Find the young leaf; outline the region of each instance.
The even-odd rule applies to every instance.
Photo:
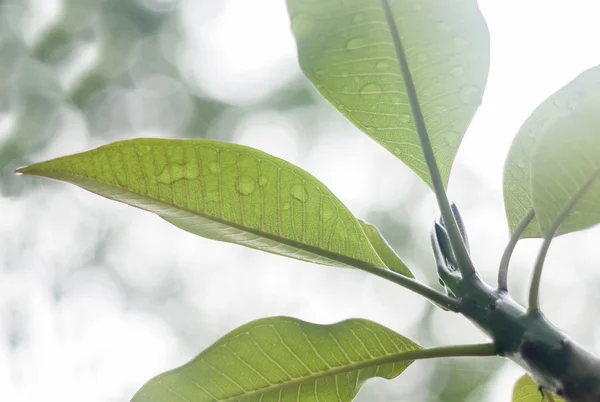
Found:
[[[132,402],[147,402],[288,401],[351,401],[367,379],[375,377],[394,378],[404,371],[415,357],[411,355],[420,348],[417,344],[386,328],[370,321],[355,319],[331,325],[318,325],[287,317],[276,317],[256,320],[230,332],[187,364],[158,376],[146,383],[133,397]],[[397,360],[391,363],[390,358]]]
[[[417,125],[424,124],[428,132],[444,184],[448,181],[451,167],[463,136],[480,102],[487,79],[489,60],[489,36],[487,27],[475,0],[448,0],[440,2],[397,0],[323,0],[319,1],[287,0],[292,26],[298,45],[298,51],[301,68],[323,96],[338,108],[349,120],[399,158],[431,186],[430,179],[417,132]]]
[[[327,265],[344,266],[351,259],[380,267],[385,266],[371,245],[359,222],[345,206],[321,183],[310,174],[285,161],[249,147],[206,140],[133,139],[114,143],[89,151],[36,164],[20,169],[19,173],[42,176],[70,182],[99,195],[155,213],[176,226],[203,237],[237,244],[284,256]]]
[[[504,196],[505,206],[510,232],[514,232],[521,222],[530,212],[533,207],[531,188],[531,165],[534,153],[539,145],[549,133],[556,130],[551,128],[558,122],[567,130],[564,135],[569,136],[571,130],[580,127],[580,121],[572,112],[587,105],[591,108],[597,100],[595,96],[600,90],[600,67],[594,67],[582,73],[569,83],[556,92],[539,105],[521,127],[510,148],[504,167]],[[542,237],[537,218],[534,218],[521,237],[523,238]]]
[[[531,194],[534,208],[542,234],[546,238],[587,228],[600,222],[600,152],[600,114],[600,91],[592,95],[587,95],[585,102],[556,119],[552,125],[546,129],[545,135],[540,140],[531,165]]]
[[[542,394],[538,386],[529,375],[523,375],[515,384],[513,391],[513,402],[551,402],[548,398],[542,397]],[[562,398],[552,395],[554,402],[565,402]]]
[[[365,233],[381,259],[389,269],[405,276],[414,278],[414,274],[410,270],[401,260],[382,235],[377,228],[373,225],[360,220],[359,221]]]

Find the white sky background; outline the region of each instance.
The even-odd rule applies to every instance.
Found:
[[[291,315],[313,322],[328,323],[351,317],[369,318],[407,335],[417,335],[414,324],[427,304],[419,298],[377,278],[369,278],[361,273],[320,267],[200,239],[176,229],[152,215],[101,199],[78,189],[64,187],[61,193],[44,193],[44,198],[0,199],[0,239],[18,242],[25,222],[36,237],[36,248],[21,261],[29,269],[0,275],[0,305],[17,300],[30,314],[28,348],[12,352],[0,342],[0,400],[19,402],[54,401],[112,402],[132,393],[151,376],[185,362],[228,331],[252,319],[280,314]],[[458,157],[450,190],[468,225],[475,262],[487,280],[494,282],[497,262],[508,238],[501,195],[502,164],[513,135],[536,105],[583,70],[600,63],[600,3],[596,0],[483,0],[479,2],[490,29],[492,64],[483,103],[464,141]],[[189,46],[181,56],[188,77],[213,96],[245,106],[258,101],[299,74],[295,49],[283,0],[229,0],[218,3],[189,0],[179,4]],[[266,151],[304,167],[329,186],[358,216],[372,209],[392,207],[405,185],[415,181],[392,156],[333,112],[321,129],[331,134],[309,151],[296,149],[298,127],[284,115],[265,113],[253,116],[235,130],[237,141]],[[125,302],[115,297],[114,285],[98,274],[81,273],[85,285],[80,285],[59,308],[49,305],[44,273],[47,262],[78,261],[72,247],[86,236],[80,225],[91,211],[96,220],[109,219],[120,223],[123,246],[112,255],[125,274],[148,281],[143,286],[154,287],[170,274],[161,270],[173,257],[187,269],[190,309],[201,317],[190,319],[194,325],[206,327],[195,351],[182,347],[177,335],[162,320],[125,308]],[[600,353],[600,328],[583,319],[598,314],[598,306],[585,306],[589,283],[599,283],[598,228],[578,234],[565,236],[553,243],[542,286],[542,306],[551,320],[586,345]],[[462,318],[446,312],[435,316],[435,324],[441,326],[439,341],[445,344],[483,340],[476,330]],[[387,402],[396,391],[413,393],[432,366],[430,362],[418,362],[396,381],[367,386]],[[537,242],[528,240],[518,247],[510,277],[517,299],[523,301]],[[512,365],[502,370],[493,386],[472,400],[508,401],[513,381],[520,371]],[[427,249],[429,228],[435,209],[433,195],[414,212],[422,222],[414,237]],[[199,27],[194,16],[213,12],[220,7],[213,22]],[[56,148],[49,157],[81,150],[77,142],[72,149]],[[474,177],[488,181],[482,189],[473,189],[469,182]],[[357,164],[352,152],[360,149],[366,164]],[[7,313],[0,316],[0,334],[8,327]],[[161,8],[175,1],[145,0]],[[156,268],[154,277],[145,273]]]

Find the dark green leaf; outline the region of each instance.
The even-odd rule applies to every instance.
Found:
[[[422,114],[444,183],[448,181],[452,164],[464,134],[479,105],[487,79],[489,60],[489,36],[487,27],[475,0],[418,1],[398,0],[394,1],[378,0],[323,0],[317,1],[287,0],[293,30],[297,40],[300,64],[304,72],[323,96],[333,104],[353,123],[404,162],[426,182],[431,183],[415,126]],[[410,102],[420,106],[420,112],[416,112]],[[403,74],[403,63],[411,74]]]

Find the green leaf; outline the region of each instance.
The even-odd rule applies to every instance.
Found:
[[[586,100],[563,114],[556,117],[552,125],[546,129],[544,137],[540,139],[531,164],[531,189],[534,208],[542,234],[546,238],[587,228],[600,222],[600,130],[600,90],[594,94],[584,94]]]
[[[176,226],[203,237],[237,244],[306,261],[328,265],[343,266],[356,260],[378,267],[385,266],[371,245],[359,222],[345,206],[321,183],[310,174],[285,161],[249,147],[206,140],[136,139],[118,142],[89,151],[40,163],[20,169],[18,173],[42,176],[70,182],[99,195],[155,213]]]
[[[387,242],[378,229],[373,225],[360,220],[359,221],[362,227],[369,240],[381,259],[389,269],[407,277],[414,278],[414,274],[410,270],[401,260],[399,257]]]
[[[142,387],[133,398],[131,402],[151,402],[282,401],[351,401],[367,379],[375,377],[394,378],[404,371],[415,357],[410,357],[420,348],[417,344],[386,328],[370,321],[355,319],[331,325],[318,325],[287,317],[264,318],[247,324],[229,333],[188,363],[176,369],[157,376]]]
[[[537,402],[548,401],[547,398],[542,399],[542,395],[537,385],[529,375],[524,375],[517,381],[513,389],[513,402]],[[557,402],[564,402],[564,400],[557,396],[553,395],[554,401]]]
[[[317,1],[287,0],[292,26],[298,45],[300,67],[322,95],[340,110],[349,120],[399,158],[431,186],[431,182],[417,133],[417,124],[424,123],[429,134],[444,184],[447,184],[452,164],[464,134],[480,103],[487,78],[489,62],[489,32],[475,0],[416,1],[410,0],[323,0]]]
[[[584,72],[552,95],[539,105],[521,127],[510,148],[504,167],[504,195],[505,207],[509,225],[509,229],[512,234],[533,207],[531,184],[532,177],[531,166],[535,151],[541,142],[546,142],[545,137],[557,130],[552,127],[558,124],[568,131],[563,134],[570,137],[570,131],[583,128],[579,119],[579,114],[572,113],[583,107],[594,107],[597,103],[596,95],[600,90],[600,67],[594,67]],[[539,226],[538,218],[534,218],[521,237],[526,238],[543,237]],[[569,158],[566,154],[559,159]]]

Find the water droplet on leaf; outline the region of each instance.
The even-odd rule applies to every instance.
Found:
[[[353,21],[355,24],[359,24],[365,21],[366,19],[365,14],[362,13],[358,13],[354,16]]]
[[[323,208],[322,214],[323,220],[323,221],[327,221],[331,219],[334,215],[334,210],[330,208],[324,207]]]
[[[411,116],[407,114],[402,114],[404,115],[400,115],[399,118],[402,123],[409,123],[412,119],[412,117]]]
[[[209,169],[211,172],[216,174],[219,170],[219,167],[217,162],[215,161],[213,161],[209,163]]]
[[[385,71],[389,69],[390,68],[390,64],[388,62],[384,61],[380,61],[376,63],[375,68],[378,71]]]
[[[382,88],[378,84],[370,83],[363,86],[360,90],[360,95],[363,99],[373,101],[378,100],[381,96]]]
[[[441,114],[445,113],[449,110],[447,106],[443,105],[437,105],[435,106],[434,106],[433,110],[435,114]]]
[[[469,44],[468,40],[467,40],[464,38],[459,36],[454,38],[454,46],[458,49],[462,49],[466,48]]]
[[[284,203],[282,207],[282,210],[289,210],[291,206],[291,204],[289,203]]]
[[[526,166],[525,162],[523,161],[519,161],[518,160],[517,165],[520,169],[524,169]]]
[[[477,86],[473,85],[465,85],[460,89],[459,94],[459,98],[463,104],[468,105],[475,106],[479,106],[482,101],[482,95],[481,91]]]
[[[438,31],[442,33],[446,33],[450,32],[451,28],[449,24],[445,22],[439,22],[437,25],[437,27]]]
[[[171,184],[173,181],[170,170],[166,165],[157,176],[157,181],[160,183],[167,184]]]
[[[463,75],[465,71],[464,67],[462,66],[455,66],[451,68],[450,73],[451,75],[455,77],[459,77]]]
[[[428,58],[428,57],[425,53],[421,53],[417,55],[417,60],[419,63],[423,63],[427,62]]]
[[[236,189],[241,195],[247,196],[251,194],[255,191],[255,181],[251,177],[244,175],[243,175],[238,178]]]
[[[290,195],[297,200],[301,202],[305,202],[308,198],[308,193],[305,186],[302,184],[297,184],[293,186],[292,187],[290,191]]]
[[[364,38],[360,37],[356,37],[351,39],[346,43],[346,47],[348,50],[352,50],[363,46],[366,44],[366,40]]]
[[[259,181],[258,181],[260,186],[263,187],[267,184],[269,183],[269,181],[268,177],[262,175],[259,177]]]
[[[310,37],[314,33],[316,24],[313,14],[303,12],[296,15],[292,19],[292,30],[298,41],[303,41]]]
[[[197,162],[189,162],[185,165],[184,172],[184,177],[188,179],[194,179],[198,177],[200,173]]]

